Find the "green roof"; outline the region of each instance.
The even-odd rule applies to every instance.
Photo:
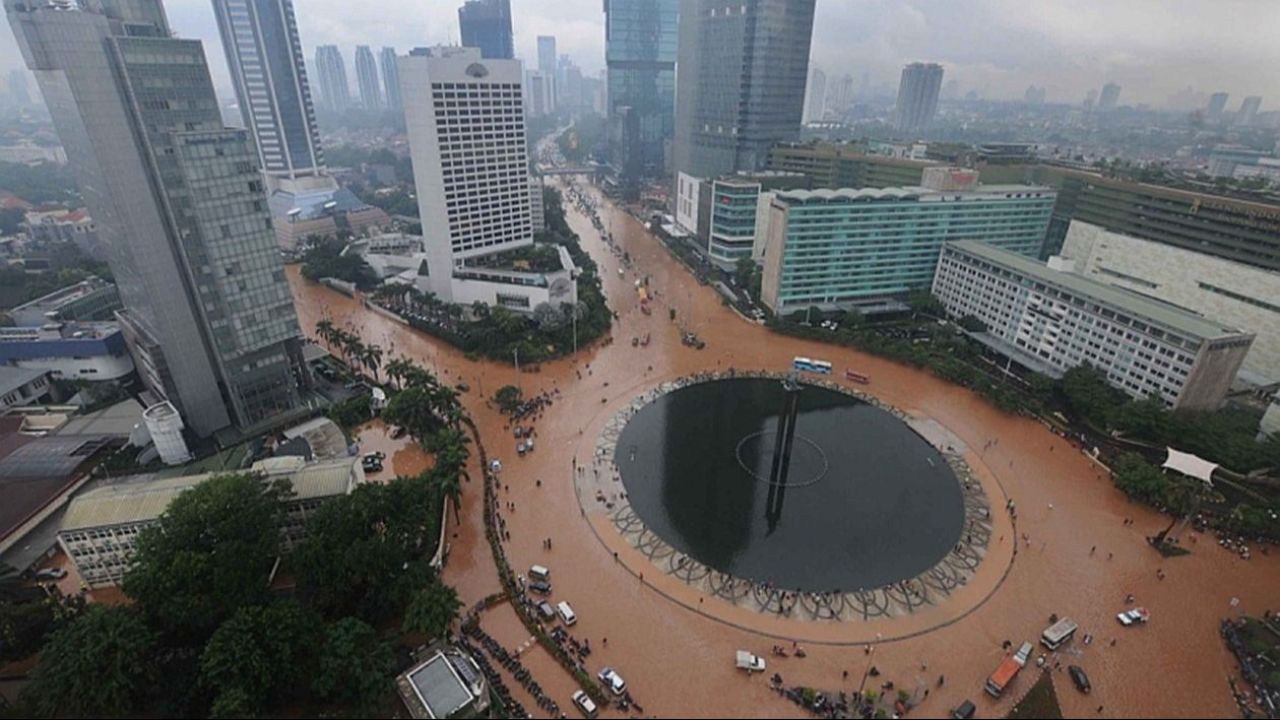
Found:
[[[976,240],[950,241],[947,246],[1073,294],[1087,297],[1100,304],[1147,322],[1192,338],[1210,340],[1249,336],[1249,334],[1173,305],[1115,286],[1102,283],[1078,274],[1052,269],[1038,261]]]

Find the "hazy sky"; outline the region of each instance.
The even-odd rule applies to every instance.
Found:
[[[940,62],[946,67],[946,80],[958,80],[962,93],[974,88],[991,98],[1020,98],[1029,84],[1046,86],[1050,101],[1080,101],[1088,90],[1113,80],[1122,85],[1121,103],[1165,104],[1167,96],[1189,86],[1206,93],[1224,89],[1232,94],[1228,108],[1235,109],[1244,95],[1263,95],[1263,111],[1280,107],[1280,3],[1275,0],[859,0],[818,0],[811,62],[838,77],[848,72],[858,85],[866,72],[873,87],[883,82],[896,83],[901,64],[916,60]],[[462,0],[294,0],[306,56],[311,60],[316,44],[339,44],[350,66],[356,44],[391,45],[399,49],[459,40],[456,10]],[[555,34],[559,48],[592,75],[603,67],[603,17],[601,0],[512,0],[517,56],[535,59],[536,35]],[[218,86],[230,87],[209,0],[165,0],[171,24],[180,35],[204,39]],[[6,29],[0,37],[0,70],[22,63]]]

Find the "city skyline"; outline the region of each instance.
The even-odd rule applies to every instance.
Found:
[[[1160,108],[1188,87],[1205,95],[1224,89],[1236,98],[1257,95],[1280,97],[1280,77],[1256,72],[1256,68],[1280,64],[1280,51],[1270,40],[1268,30],[1280,24],[1280,5],[1244,2],[1177,2],[1175,7],[1145,0],[1121,4],[1093,2],[1089,13],[1062,2],[1044,4],[1031,14],[1005,0],[989,0],[957,7],[931,0],[908,2],[817,3],[811,63],[831,75],[870,73],[871,88],[895,87],[902,65],[916,61],[941,63],[966,93],[971,90],[988,99],[1020,100],[1028,84],[1046,88],[1047,102],[1078,103],[1088,90],[1113,81],[1125,88],[1122,104],[1146,104]],[[337,44],[350,63],[357,45],[408,47],[460,42],[457,13],[462,0],[392,1],[386,12],[371,16],[359,6],[316,0],[299,9],[298,22],[305,55],[310,61],[318,44]],[[604,17],[599,0],[526,0],[512,4],[516,57],[524,59],[528,70],[536,63],[536,36],[556,35],[559,52],[572,56],[586,75],[597,76],[604,67]],[[203,40],[212,58],[224,57],[212,10],[208,0],[173,0],[167,7],[170,23],[181,36]],[[231,84],[225,62],[214,61],[210,67],[221,98],[231,99]],[[0,73],[22,65],[14,43],[0,43]]]

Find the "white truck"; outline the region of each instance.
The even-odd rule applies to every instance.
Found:
[[[766,668],[766,664],[763,658],[744,650],[738,650],[736,653],[736,667],[749,673],[756,672],[764,672]]]

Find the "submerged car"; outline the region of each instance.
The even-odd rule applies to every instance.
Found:
[[[1088,694],[1091,690],[1091,685],[1088,677],[1084,670],[1080,667],[1075,665],[1068,666],[1068,672],[1075,686],[1081,693]]]
[[[1150,613],[1146,608],[1138,607],[1117,614],[1118,621],[1124,626],[1130,626],[1140,624],[1145,624],[1150,619]]]
[[[614,670],[610,667],[605,667],[598,673],[598,679],[615,695],[622,695],[626,690],[626,684],[623,678]]]

